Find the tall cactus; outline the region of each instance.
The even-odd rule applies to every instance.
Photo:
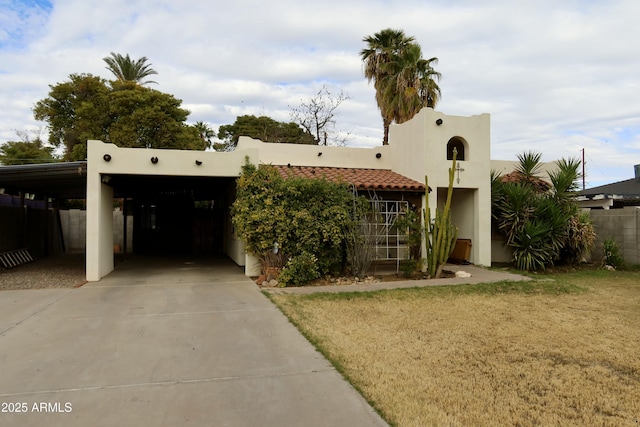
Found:
[[[431,213],[429,203],[429,193],[428,178],[425,174],[425,184],[426,206],[424,212],[424,221],[426,233],[426,249],[427,269],[428,275],[432,278],[440,278],[444,265],[451,254],[457,237],[458,229],[451,221],[450,209],[453,190],[453,183],[456,164],[457,150],[454,149],[453,154],[452,166],[449,170],[449,183],[447,197],[443,211],[436,207],[435,219],[431,221]]]

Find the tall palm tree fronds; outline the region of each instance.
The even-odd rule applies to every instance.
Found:
[[[198,133],[198,135],[201,140],[203,144],[206,148],[210,148],[212,145],[212,138],[216,137],[216,132],[210,127],[208,123],[201,121],[197,121],[193,126]]]
[[[145,85],[151,83],[158,83],[150,80],[145,81],[141,81],[145,78],[151,75],[158,74],[155,70],[151,68],[151,64],[147,63],[148,58],[144,56],[136,60],[131,59],[128,53],[124,56],[111,52],[110,57],[106,57],[102,59],[109,65],[105,68],[112,72],[119,81],[132,81],[141,85]]]
[[[516,167],[516,171],[520,172],[525,177],[530,180],[532,178],[539,178],[539,174],[542,170],[543,164],[541,160],[542,158],[542,153],[530,151],[528,151],[517,155],[519,162]]]
[[[435,106],[441,92],[434,79],[440,76],[429,66],[436,63],[438,59],[421,60],[420,55],[420,48],[413,37],[406,36],[402,30],[386,29],[362,39],[367,44],[367,48],[361,50],[360,55],[364,65],[364,74],[369,82],[373,81],[376,92],[376,101],[380,110],[383,121],[384,132],[383,145],[388,145],[389,125],[398,117],[404,117],[420,110],[414,106],[415,99],[422,100],[422,106]]]
[[[557,169],[549,174],[557,195],[558,197],[569,196],[573,192],[579,188],[577,181],[582,178],[582,174],[579,170],[582,162],[576,158],[563,159],[556,161]]]
[[[436,81],[440,79],[441,75],[433,69],[433,64],[437,64],[437,58],[423,59],[420,46],[412,43],[398,54],[392,56],[391,60],[381,66],[385,73],[381,83],[383,102],[387,113],[397,123],[402,123],[411,119],[424,107],[434,107],[440,98],[440,89]]]

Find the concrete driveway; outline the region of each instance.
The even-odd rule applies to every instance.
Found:
[[[386,424],[362,398],[300,334],[239,269],[228,261],[207,262],[183,260],[137,258],[119,265],[114,272],[99,282],[89,283],[78,289],[0,291],[0,425],[5,426],[324,426],[382,426]]]

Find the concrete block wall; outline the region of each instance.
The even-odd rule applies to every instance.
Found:
[[[66,251],[68,253],[84,253],[86,249],[86,211],[78,209],[71,209],[69,210],[60,210],[60,215]],[[123,213],[119,210],[114,210],[113,215],[113,231],[114,245],[118,245],[123,248],[123,237],[124,233],[123,228]],[[133,248],[132,240],[133,232],[133,217],[129,215],[127,225],[127,249],[130,254]]]
[[[593,222],[596,233],[596,241],[594,250],[591,258],[593,262],[601,262],[603,257],[603,248],[605,239],[613,237],[617,243],[621,254],[628,264],[640,264],[640,207],[626,207],[622,209],[596,210],[591,210],[590,215]]]
[[[72,209],[68,210],[59,210],[65,246],[66,253],[84,253],[86,244],[86,212],[79,209]]]
[[[114,245],[118,245],[124,251],[124,216],[122,211],[118,209],[113,211],[113,235]],[[133,235],[133,216],[128,216],[127,227],[127,252],[131,253],[133,249],[132,239]]]

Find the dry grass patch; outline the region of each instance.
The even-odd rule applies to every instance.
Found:
[[[601,425],[614,426],[637,426],[640,418],[640,273],[594,272],[549,276],[553,281],[452,286],[365,293],[269,296],[301,330],[343,373],[393,426],[491,426],[500,425],[533,426]]]

